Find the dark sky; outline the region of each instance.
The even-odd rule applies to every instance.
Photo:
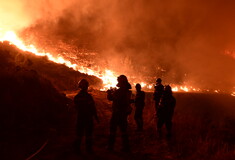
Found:
[[[152,76],[159,76],[164,75],[166,83],[175,82],[185,82],[195,86],[211,88],[231,88],[235,86],[235,59],[228,55],[223,54],[225,50],[235,51],[235,23],[234,19],[235,15],[235,0],[215,0],[210,2],[202,0],[142,0],[114,0],[110,1],[102,0],[40,0],[36,2],[28,0],[22,0],[22,8],[26,7],[28,10],[22,9],[26,18],[23,21],[27,20],[26,27],[38,32],[37,35],[41,34],[54,41],[59,40],[75,45],[79,48],[84,48],[97,51],[103,57],[108,60],[107,63],[110,68],[120,72],[124,72],[130,75],[134,74],[139,77]]]

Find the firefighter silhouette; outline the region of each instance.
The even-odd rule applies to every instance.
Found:
[[[128,125],[127,118],[129,113],[130,115],[130,110],[131,96],[132,92],[128,89],[131,89],[131,86],[127,79],[128,78],[124,75],[120,75],[117,79],[118,83],[117,85],[118,89],[111,91],[113,90],[108,90],[107,92],[107,96],[108,100],[113,101],[112,106],[112,114],[110,122],[110,133],[108,145],[108,150],[113,150],[114,148],[115,141],[116,137],[117,128],[120,128],[122,135],[122,142],[123,140],[122,147],[122,151],[126,151],[127,153],[130,149],[129,146],[129,142],[127,130]]]
[[[176,100],[172,94],[172,91],[170,86],[168,85],[166,86],[165,86],[163,94],[160,100],[158,108],[157,123],[157,130],[160,137],[162,133],[161,129],[164,124],[166,125],[167,133],[167,137],[170,137],[171,135],[172,124],[172,120],[174,112],[174,109],[176,104]]]
[[[157,78],[155,87],[153,88],[155,88],[153,96],[153,98],[155,101],[155,107],[156,117],[158,113],[158,108],[160,100],[162,96],[164,89],[164,87],[161,82],[162,82],[161,78]]]
[[[77,152],[80,152],[80,148],[82,139],[85,134],[86,150],[89,153],[93,152],[92,146],[93,142],[92,136],[93,134],[93,120],[94,118],[99,122],[94,101],[92,95],[88,93],[88,88],[89,84],[87,80],[85,79],[83,79],[79,82],[78,87],[81,89],[78,94],[74,97],[74,101],[75,107],[77,111],[77,125],[76,123],[77,139],[75,144],[76,146]]]
[[[143,111],[145,104],[145,92],[141,90],[141,86],[138,82],[138,85],[137,83],[135,87],[136,89],[136,94],[134,102],[135,104],[135,111],[134,118],[136,122],[137,127],[137,131],[142,131],[143,129]]]

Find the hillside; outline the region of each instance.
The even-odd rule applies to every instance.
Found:
[[[155,159],[166,160],[233,160],[235,156],[235,132],[234,128],[235,124],[235,110],[234,106],[235,102],[235,98],[230,95],[223,94],[195,93],[174,93],[177,103],[173,123],[173,135],[171,139],[167,139],[164,135],[161,140],[156,134],[156,124],[154,116],[154,103],[151,92],[146,93],[146,105],[144,111],[144,132],[139,133],[135,132],[134,111],[129,117],[129,129],[131,148],[132,153],[124,153],[120,151],[121,145],[121,136],[119,131],[114,152],[110,152],[105,149],[108,140],[109,130],[109,121],[111,117],[111,103],[106,98],[106,93],[98,90],[92,90],[91,93],[95,100],[100,120],[100,124],[95,124],[94,139],[94,146],[95,154],[90,155],[85,152],[83,147],[82,154],[78,155],[74,150],[73,144],[76,138],[75,128],[76,124],[76,111],[72,104],[72,100],[76,92],[76,85],[78,80],[82,78],[87,78],[93,87],[100,86],[101,81],[95,77],[90,76],[76,72],[62,65],[53,63],[49,61],[44,57],[37,57],[27,52],[23,52],[5,42],[0,44],[0,106],[1,110],[0,114],[1,142],[0,159],[9,160],[23,160],[40,150],[37,154],[30,159],[36,160],[51,160],[100,159],[127,160],[151,160]],[[66,90],[66,95],[60,92]]]
[[[0,72],[4,72],[5,71],[10,72],[10,73],[20,69],[36,72],[39,76],[44,78],[50,80],[51,82],[54,86],[55,87],[60,90],[76,90],[77,88],[77,82],[83,78],[85,78],[89,80],[91,86],[95,88],[101,88],[102,86],[102,80],[98,79],[97,77],[84,74],[67,67],[63,64],[59,64],[49,61],[47,57],[45,57],[37,56],[29,52],[25,52],[21,50],[20,50],[13,45],[11,45],[7,42],[1,42],[0,45],[0,57],[1,67]]]
[[[22,159],[20,155],[24,155],[24,153],[29,153],[39,146],[42,140],[45,140],[51,132],[57,131],[59,134],[68,119],[68,107],[71,103],[71,100],[66,97],[61,91],[68,90],[77,90],[77,83],[80,79],[84,78],[88,79],[92,86],[97,87],[101,86],[101,80],[95,77],[80,73],[68,68],[64,65],[51,62],[45,57],[38,57],[28,52],[23,52],[7,42],[1,42],[0,45],[0,110],[0,137],[5,137],[1,141],[1,147],[3,147],[0,152],[0,159],[5,159],[9,156],[19,155],[18,159]],[[20,152],[18,155],[16,149],[21,148]]]

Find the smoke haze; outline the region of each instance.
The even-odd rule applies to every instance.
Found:
[[[65,43],[81,48],[98,52],[100,57],[106,60],[105,65],[121,74],[126,74],[129,76],[138,76],[140,81],[146,77],[163,77],[164,83],[188,83],[197,87],[210,88],[219,88],[229,90],[235,86],[235,61],[231,56],[223,54],[225,50],[235,51],[235,22],[233,18],[235,17],[235,1],[229,0],[224,1],[216,0],[212,2],[208,2],[201,0],[167,0],[163,1],[159,0],[125,0],[121,1],[115,0],[111,1],[99,0],[40,0],[36,1],[24,0],[9,0],[6,2],[1,0],[0,14],[2,19],[8,19],[0,24],[3,28],[7,26],[14,29],[25,29],[35,36],[47,38],[55,42],[59,40]]]

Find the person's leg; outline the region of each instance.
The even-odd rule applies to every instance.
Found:
[[[90,153],[91,152],[93,152],[93,147],[92,149],[93,143],[93,136],[92,138],[93,134],[93,122],[88,122],[90,123],[87,123],[85,131],[86,137],[86,151]]]
[[[139,130],[140,126],[140,121],[139,112],[137,108],[136,108],[134,117],[136,124],[137,128],[137,132]]]
[[[137,110],[136,108],[135,116],[135,118],[134,116],[137,126],[137,131],[142,131],[143,129],[143,122],[142,113],[142,109],[138,108]]]
[[[143,109],[140,110],[139,119],[139,127],[140,131],[143,131]]]
[[[171,137],[172,133],[171,134],[172,126],[172,119],[170,118],[169,117],[166,121],[167,137]]]
[[[74,145],[75,145],[75,148],[77,152],[80,152],[81,142],[82,142],[82,138],[84,135],[84,127],[83,123],[79,122],[78,121],[76,128],[77,138]]]
[[[110,121],[110,132],[108,144],[108,150],[113,150],[115,142],[117,127],[117,118],[114,116],[113,115]]]
[[[164,123],[165,122],[163,118],[159,117],[157,120],[157,133],[160,138],[162,135],[162,130],[161,130]]]
[[[129,139],[127,131],[128,121],[127,123],[127,118],[128,117],[124,116],[122,118],[121,116],[120,123],[120,129],[122,134],[122,138],[123,144],[122,151],[129,151],[130,149],[129,143]]]

